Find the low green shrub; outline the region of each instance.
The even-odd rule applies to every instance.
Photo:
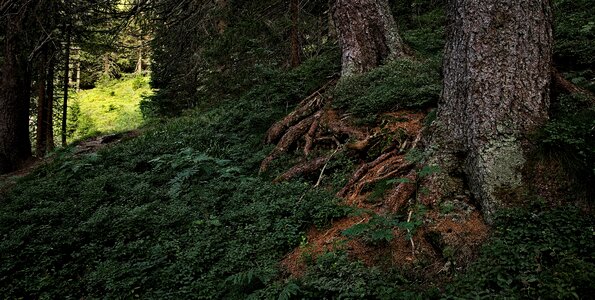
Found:
[[[566,167],[568,173],[575,177],[577,183],[585,183],[583,187],[587,192],[589,197],[595,196],[595,188],[587,183],[595,181],[595,109],[589,100],[579,95],[559,95],[557,101],[553,106],[553,117],[541,130],[536,138],[539,142],[541,151],[545,154],[558,160]]]
[[[495,225],[493,235],[487,244],[483,247],[480,258],[465,271],[457,274],[450,283],[442,283],[435,286],[427,282],[419,282],[410,274],[405,274],[396,269],[381,269],[364,266],[362,262],[351,259],[341,249],[326,253],[309,265],[305,275],[299,278],[275,282],[254,294],[258,298],[271,299],[275,298],[292,299],[492,299],[587,299],[595,292],[595,244],[592,239],[594,232],[592,217],[584,214],[576,208],[569,207],[552,210],[536,206],[525,209],[513,209],[501,211],[495,219]]]
[[[270,149],[262,146],[265,131],[285,112],[286,99],[273,93],[286,92],[279,89],[255,90],[234,102],[226,102],[207,111],[194,111],[183,117],[148,126],[143,135],[90,155],[76,156],[62,152],[53,162],[21,180],[2,200],[3,207],[0,213],[0,298],[146,298],[169,299],[191,298],[206,299],[244,299],[249,294],[271,284],[281,276],[278,263],[281,258],[299,244],[304,233],[311,225],[324,226],[332,219],[345,215],[347,211],[330,192],[316,189],[298,182],[273,184],[270,177],[258,176],[258,166]],[[297,80],[305,80],[301,87],[312,88],[317,83],[304,83],[309,77],[303,73]]]
[[[595,22],[592,17],[595,13],[595,8],[589,0],[554,0],[553,5],[554,11],[556,18],[554,34],[555,32],[554,56],[558,64],[562,65],[563,69],[572,68],[589,69],[595,67]]]
[[[341,80],[335,89],[333,105],[337,108],[345,110],[366,121],[372,121],[376,119],[378,114],[404,108],[418,108],[436,104],[441,91],[441,78],[438,61],[432,60],[419,61],[408,59],[401,59],[389,63],[364,74],[351,76]]]
[[[421,14],[410,14],[410,24],[403,29],[403,41],[416,52],[421,55],[429,57],[440,57],[443,50],[444,49],[445,39],[444,29],[446,21],[444,10],[442,7],[430,8],[430,10]]]
[[[543,210],[539,208],[521,209],[513,209],[502,211],[495,219],[496,224],[492,240],[484,248],[481,256],[466,273],[460,275],[446,291],[445,299],[485,299],[489,298],[516,299],[585,299],[595,294],[595,251],[593,218],[585,215],[578,209],[568,207],[552,210]]]
[[[431,297],[436,297],[438,290],[429,288],[417,290],[412,287],[412,283],[396,269],[382,269],[374,267],[367,267],[361,262],[350,259],[344,251],[332,251],[319,256],[313,264],[309,266],[306,274],[298,279],[291,279],[285,282],[278,282],[254,294],[254,299],[427,299]]]
[[[258,166],[270,149],[261,146],[265,131],[294,104],[324,82],[333,72],[326,62],[312,60],[290,73],[275,72],[268,74],[269,78],[235,101],[225,102],[206,111],[193,111],[182,117],[148,127],[142,136],[88,156],[76,157],[63,153],[52,163],[21,181],[3,200],[4,207],[0,214],[1,251],[8,254],[0,257],[0,297],[5,298],[96,298],[243,298],[275,284],[280,276],[278,260],[298,244],[310,225],[322,226],[347,212],[329,192],[310,189],[309,185],[298,182],[271,184],[270,178],[257,176]]]

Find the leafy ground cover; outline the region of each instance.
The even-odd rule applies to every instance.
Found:
[[[239,298],[277,279],[281,273],[278,263],[284,254],[299,244],[302,233],[311,225],[324,226],[330,219],[345,214],[345,208],[337,205],[337,200],[327,192],[314,190],[299,182],[274,185],[268,177],[258,177],[256,171],[258,165],[269,149],[264,149],[261,142],[265,130],[282,111],[283,104],[258,95],[268,95],[275,90],[267,89],[265,94],[254,92],[238,103],[229,103],[205,113],[197,113],[148,128],[143,136],[85,156],[73,156],[68,149],[58,154],[53,163],[38,170],[24,179],[1,199],[0,230],[2,236],[0,266],[0,293],[3,298],[33,297],[38,298],[115,298],[141,296],[145,298]],[[309,78],[297,76],[295,80],[306,82]]]
[[[302,256],[307,268],[301,277],[291,277],[280,263],[293,249],[308,246],[307,231],[313,226],[323,229],[332,221],[352,213],[352,209],[341,206],[332,189],[314,188],[308,181],[296,180],[274,184],[272,175],[258,175],[259,164],[272,148],[262,143],[266,129],[285,113],[288,78],[305,87],[320,86],[327,76],[305,76],[298,70],[290,76],[278,74],[239,100],[146,127],[141,136],[87,155],[73,155],[74,147],[56,153],[54,161],[24,178],[2,197],[0,215],[0,294],[2,298],[105,298],[217,299],[365,298],[402,299],[491,297],[496,294],[505,297],[585,297],[594,293],[593,218],[573,208],[551,209],[544,207],[534,207],[503,213],[482,255],[467,273],[455,268],[447,269],[446,281],[432,282],[415,274],[424,264],[405,270],[392,266],[372,266],[353,258],[340,243],[317,257]],[[366,226],[374,237],[376,227],[386,231],[383,226]],[[309,92],[294,91],[297,100]],[[331,187],[336,179],[329,175]],[[303,68],[320,69],[307,64]]]
[[[359,213],[342,205],[334,193],[346,184],[360,159],[338,152],[328,164],[322,187],[313,188],[319,173],[273,184],[272,180],[297,161],[298,154],[291,151],[277,158],[267,173],[257,174],[261,162],[274,147],[263,143],[266,130],[294,107],[302,99],[327,82],[338,70],[336,55],[321,55],[308,61],[294,71],[258,65],[253,67],[248,91],[230,101],[211,99],[180,118],[158,120],[142,129],[142,135],[88,154],[76,154],[74,146],[57,152],[52,163],[43,166],[0,193],[0,298],[88,299],[103,298],[182,299],[387,299],[588,298],[595,294],[594,217],[572,206],[555,208],[540,203],[501,212],[477,260],[465,269],[456,264],[457,249],[442,247],[440,255],[445,264],[436,280],[422,276],[427,262],[421,260],[404,268],[391,264],[372,264],[350,254],[349,244],[339,242],[328,245],[318,256],[308,251],[316,241],[310,238],[309,231],[325,232],[343,218]],[[433,58],[411,62],[394,62],[335,90],[333,107],[351,113],[368,124],[386,122],[377,116],[393,108],[433,106],[439,94],[439,60]],[[582,180],[592,177],[592,110],[571,97],[560,99],[558,111],[537,139],[544,152],[568,158]],[[392,228],[419,229],[426,218],[421,214],[408,221],[407,215],[366,217],[357,227],[340,228],[338,234],[368,244],[379,253],[398,238],[408,252],[410,240],[392,235]],[[129,78],[123,81],[114,81],[97,90],[93,103],[100,112],[110,111],[110,104],[138,84],[137,92],[146,88],[146,79]],[[437,24],[430,31],[404,29],[404,37],[415,51],[435,58],[442,44],[442,27]],[[297,248],[302,254],[295,258],[305,265],[302,273],[293,277],[282,263]],[[442,11],[433,10],[427,15],[420,15],[410,22],[428,24],[444,20]],[[390,182],[384,181],[370,188],[372,194],[380,198]],[[456,203],[445,203],[438,209],[445,215],[456,209]],[[101,131],[130,129],[116,124],[139,124],[120,120],[110,129],[94,129]],[[156,109],[149,101],[143,106],[147,114]],[[396,70],[413,76],[400,81]],[[108,118],[95,124],[115,124]]]

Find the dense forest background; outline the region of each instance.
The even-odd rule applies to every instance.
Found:
[[[595,250],[592,206],[595,189],[595,7],[588,0],[518,1],[542,7],[547,20],[540,24],[553,30],[551,50],[547,64],[547,94],[529,98],[547,97],[544,120],[521,137],[526,154],[520,175],[528,184],[496,193],[497,205],[476,188],[468,162],[445,166],[444,138],[438,125],[446,115],[449,80],[457,70],[449,62],[459,45],[451,41],[466,34],[458,18],[472,13],[477,1],[383,0],[289,1],[182,0],[86,1],[4,1],[0,2],[0,70],[0,172],[9,174],[0,177],[0,294],[4,298],[52,298],[345,299],[590,298],[595,292]],[[493,16],[499,32],[541,18],[536,16],[514,19],[511,1],[498,1]],[[547,41],[547,32],[528,25],[527,40]],[[495,168],[496,177],[508,177],[509,169]],[[532,55],[526,59],[528,68],[541,62]],[[457,192],[437,196],[436,186]],[[509,45],[491,38],[490,45]]]

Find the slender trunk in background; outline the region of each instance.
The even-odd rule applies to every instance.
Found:
[[[55,71],[55,51],[53,51],[53,54],[50,58],[48,66],[47,84],[46,85],[47,90],[46,97],[46,117],[46,128],[45,126],[46,132],[45,131],[46,140],[46,153],[53,151],[55,147],[54,140],[53,112],[54,104],[54,91],[55,87],[54,83]]]
[[[31,144],[29,138],[29,107],[31,76],[26,54],[22,48],[23,30],[23,21],[28,13],[28,7],[19,7],[19,11],[9,11],[0,22],[0,26],[5,26],[6,32],[2,45],[3,56],[4,60],[0,67],[0,174],[11,172],[22,166],[31,156]]]
[[[79,91],[80,93],[81,75],[81,61],[80,52],[80,48],[78,48],[77,53],[78,53],[77,57],[78,57],[76,65],[77,65],[76,72],[76,80],[75,85],[77,94]]]
[[[67,124],[68,102],[69,84],[70,80],[69,76],[70,72],[70,54],[71,38],[70,34],[71,27],[65,24],[66,30],[66,43],[65,52],[64,67],[63,90],[63,104],[62,111],[61,134],[61,142],[63,147],[66,147],[67,143]]]
[[[450,178],[463,172],[471,192],[480,202],[488,221],[499,206],[513,203],[522,195],[522,189],[527,185],[521,173],[526,161],[525,154],[531,148],[527,138],[529,134],[544,124],[548,117],[550,76],[552,65],[552,14],[549,0],[503,0],[486,2],[478,0],[451,0],[447,9],[449,21],[444,59],[444,88],[438,110],[434,138],[436,149],[435,161],[443,166],[443,172]]]
[[[45,155],[46,145],[47,107],[47,89],[46,89],[48,70],[47,64],[48,58],[48,51],[47,46],[44,46],[41,51],[39,65],[37,73],[38,73],[37,86],[38,91],[37,104],[37,117],[36,140],[36,157],[41,158]]]
[[[405,56],[405,49],[387,0],[336,0],[332,10],[333,20],[336,27],[342,51],[342,75],[347,75],[363,73],[382,64],[388,60],[394,59]]]
[[[142,74],[142,44],[140,48],[139,47],[137,63],[135,69],[135,74],[139,75]]]
[[[300,11],[299,0],[291,0],[290,3],[291,27],[291,62],[290,60],[291,67],[295,68],[301,64],[301,48],[299,34],[300,36],[299,29],[299,17]]]
[[[103,57],[103,71],[104,75],[110,77],[110,64],[109,53],[105,53]],[[79,80],[78,76],[77,75],[77,80]]]

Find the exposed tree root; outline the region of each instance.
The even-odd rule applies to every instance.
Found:
[[[412,198],[416,192],[417,188],[415,183],[417,179],[417,174],[415,170],[411,170],[407,175],[402,178],[407,178],[408,182],[402,182],[390,191],[385,199],[385,204],[389,212],[396,213],[407,204],[408,200]]]
[[[414,167],[413,163],[406,161],[403,154],[406,149],[415,149],[421,137],[421,130],[410,144],[406,138],[400,145],[394,145],[394,149],[381,155],[373,161],[362,165],[354,174],[346,186],[337,193],[338,197],[350,199],[355,199],[364,189],[368,185],[388,179],[397,177],[408,172]]]
[[[293,126],[303,119],[311,115],[322,108],[325,98],[324,93],[331,87],[335,85],[337,81],[336,79],[332,79],[323,86],[298,104],[297,108],[280,121],[274,124],[267,132],[266,143],[273,143],[277,141],[287,129]]]
[[[325,124],[329,131],[334,134],[341,135],[343,134],[355,139],[360,140],[367,138],[367,133],[357,128],[351,126],[343,120],[339,118],[337,112],[333,110],[327,110],[325,116]]]
[[[349,191],[367,174],[369,170],[377,166],[385,161],[389,158],[397,153],[395,149],[391,151],[383,154],[373,161],[372,162],[363,164],[354,174],[348,182],[346,186],[337,193],[337,197],[342,197],[340,198],[346,197]]]
[[[314,120],[311,125],[305,137],[304,155],[308,157],[312,149],[314,140],[318,127],[320,123],[320,119],[322,115],[322,112],[318,111],[314,116]]]
[[[261,164],[260,169],[261,173],[267,170],[271,162],[281,154],[287,151],[289,147],[299,139],[307,132],[315,119],[313,115],[304,119],[295,125],[289,128],[283,136],[273,151],[265,158]]]
[[[377,128],[365,129],[354,127],[326,104],[321,104],[321,108],[282,130],[278,132],[280,139],[275,149],[263,162],[264,170],[278,156],[302,139],[306,142],[302,152],[307,157],[313,153],[328,152],[329,147],[335,149],[332,155],[318,157],[298,164],[276,178],[275,182],[288,180],[304,174],[310,174],[322,170],[314,188],[319,186],[326,166],[336,152],[340,151],[362,161],[347,183],[337,194],[348,205],[371,210],[370,214],[342,218],[334,221],[330,229],[323,231],[312,228],[308,235],[307,245],[296,249],[284,259],[283,264],[292,275],[299,276],[305,271],[305,264],[302,258],[304,254],[315,256],[338,247],[369,265],[390,263],[415,270],[418,259],[428,261],[428,265],[420,276],[434,277],[438,275],[447,277],[452,275],[451,266],[458,268],[468,262],[487,235],[487,228],[479,213],[463,201],[454,202],[452,212],[443,215],[435,206],[426,205],[419,187],[425,183],[425,178],[418,178],[416,163],[408,161],[405,157],[407,152],[417,147],[422,135],[422,122],[426,114],[404,111],[387,114],[387,121]],[[369,220],[372,214],[387,215],[404,214],[403,222],[424,222],[417,229],[393,227],[393,239],[381,247],[368,244],[360,239],[349,239],[342,235],[343,230]],[[383,180],[403,178],[385,193],[381,202],[371,205],[365,200],[371,193],[369,188]],[[460,254],[455,260],[444,256],[443,252],[446,247],[456,249]],[[424,204],[428,212],[422,216],[418,215],[418,204]]]
[[[364,139],[368,136],[365,131],[351,126],[345,121],[339,118],[338,114],[327,105],[330,99],[323,94],[328,88],[336,84],[336,79],[333,79],[320,89],[302,101],[300,103],[295,110],[280,121],[276,123],[268,130],[266,140],[269,143],[277,142],[276,147],[272,151],[262,162],[260,168],[261,173],[266,171],[274,159],[278,158],[281,154],[288,151],[292,145],[296,144],[303,139],[304,143],[303,151],[305,156],[309,156],[317,143],[331,140],[337,147],[343,149],[341,140],[354,139]]]
[[[308,161],[306,161],[295,166],[290,169],[275,179],[274,182],[279,182],[286,181],[301,175],[311,173],[316,171],[323,167],[330,157],[319,157]]]
[[[592,104],[595,104],[595,95],[591,92],[578,86],[564,78],[562,74],[558,70],[554,68],[552,71],[552,81],[555,88],[561,91],[572,94],[580,94],[585,96],[589,99]]]

